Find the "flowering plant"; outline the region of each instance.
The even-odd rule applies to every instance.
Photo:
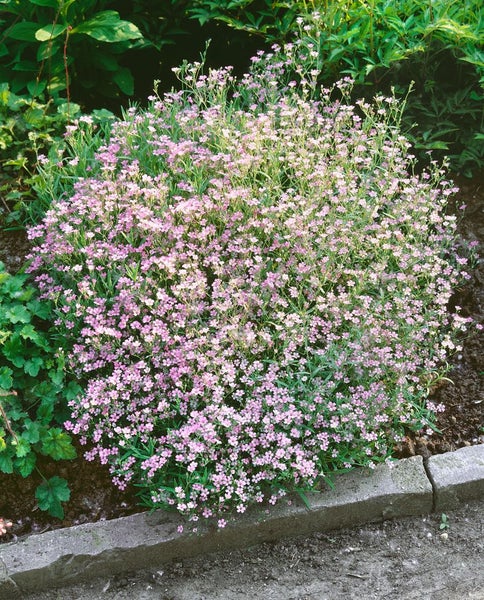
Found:
[[[5,535],[7,532],[12,526],[12,522],[0,517],[0,536]]]
[[[178,72],[184,89],[152,99],[147,110],[132,109],[112,127],[109,137],[83,165],[71,193],[56,196],[43,222],[29,231],[35,246],[30,265],[42,293],[56,304],[57,325],[72,342],[71,367],[86,387],[70,404],[71,418],[64,426],[92,446],[85,456],[109,464],[115,485],[136,484],[148,506],[172,507],[196,520],[234,508],[242,513],[251,502],[274,501],[289,490],[314,486],[320,478],[357,465],[371,466],[390,457],[392,443],[409,427],[428,426],[437,407],[426,401],[430,384],[443,373],[441,365],[466,319],[445,309],[464,262],[454,252],[455,219],[442,211],[453,189],[438,170],[414,176],[407,143],[395,126],[402,109],[393,98],[377,97],[374,104],[345,102],[351,83],[343,80],[337,90],[317,90],[311,75],[294,69],[295,60],[276,47],[273,55],[255,57],[251,71],[237,82],[228,68],[203,73],[202,64],[184,65]],[[83,133],[81,122],[78,131],[70,131],[74,146]],[[77,164],[73,156],[64,158],[74,169]]]

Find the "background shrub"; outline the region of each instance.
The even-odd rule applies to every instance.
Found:
[[[43,159],[46,190],[55,189],[53,203],[43,222],[29,231],[34,245],[30,268],[43,295],[56,305],[56,325],[72,347],[70,365],[85,390],[69,403],[72,414],[65,427],[94,446],[85,456],[109,464],[114,482],[121,488],[134,482],[147,506],[173,507],[195,520],[233,508],[242,513],[251,502],[274,501],[288,490],[305,488],[337,471],[386,459],[406,427],[429,426],[437,408],[426,401],[429,386],[442,375],[446,353],[454,348],[453,336],[467,321],[445,309],[465,261],[454,254],[455,219],[442,213],[452,189],[436,168],[420,177],[413,175],[407,142],[397,130],[402,112],[395,98],[379,96],[373,106],[363,101],[349,105],[350,83],[341,82],[337,101],[328,88],[319,93],[316,73],[306,73],[295,46],[254,57],[252,71],[237,82],[229,67],[204,73],[202,64],[185,65],[177,71],[184,89],[153,99],[147,111],[132,109],[110,129],[104,144],[99,137],[90,146],[93,155],[79,154],[89,122],[70,127],[63,163]]]
[[[27,208],[35,206],[35,197],[32,193],[31,180],[35,173],[38,153],[45,152],[61,140],[67,123],[80,114],[80,107],[72,102],[68,104],[61,98],[45,103],[28,95],[19,95],[12,92],[8,83],[0,83],[0,193],[3,201],[0,207],[0,223],[7,226],[18,227],[25,217]]]
[[[118,57],[129,49],[141,44],[142,34],[134,24],[120,19],[118,12],[104,8],[109,4],[104,0],[89,0],[81,2],[58,0],[2,0],[2,25],[3,33],[0,49],[0,82],[8,82],[14,93],[28,93],[34,98],[46,92],[50,98],[65,92],[68,97],[71,81],[87,90],[92,90],[97,96],[118,97],[120,91],[124,94],[132,94],[134,84],[131,72],[119,62]]]

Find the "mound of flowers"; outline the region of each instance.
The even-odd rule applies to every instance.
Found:
[[[438,408],[425,400],[465,319],[446,310],[464,262],[454,251],[455,219],[442,211],[453,189],[439,171],[414,176],[407,143],[395,125],[400,109],[394,98],[377,98],[373,104],[347,102],[348,82],[340,83],[339,100],[294,69],[290,58],[277,48],[273,56],[256,56],[250,73],[236,81],[229,68],[203,73],[199,63],[182,69],[183,91],[152,98],[147,110],[132,109],[113,125],[109,135],[91,156],[71,193],[54,198],[43,222],[29,231],[34,248],[30,267],[44,296],[55,302],[57,325],[70,350],[69,363],[85,391],[70,402],[71,418],[64,426],[91,446],[85,457],[109,464],[115,485],[137,484],[145,504],[173,508],[195,520],[234,510],[242,513],[252,502],[275,501],[289,490],[306,488],[340,470],[385,460],[406,427],[426,427]],[[89,124],[80,123],[68,133],[75,148]]]

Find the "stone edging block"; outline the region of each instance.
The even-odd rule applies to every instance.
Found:
[[[21,596],[22,592],[38,591],[82,581],[89,578],[153,567],[174,558],[178,559],[220,550],[248,546],[285,537],[306,534],[396,517],[431,513],[433,500],[432,487],[426,475],[421,456],[417,456],[388,465],[379,465],[372,471],[362,469],[336,477],[334,489],[326,488],[320,492],[306,494],[307,506],[298,498],[284,499],[271,508],[257,507],[229,521],[226,528],[217,530],[204,524],[196,534],[190,531],[178,533],[178,526],[184,522],[179,516],[161,511],[142,513],[109,521],[87,524],[30,536],[18,542],[0,545],[0,597],[4,600]]]
[[[445,454],[432,456],[428,459],[427,467],[429,476],[434,488],[434,511],[448,510],[456,507],[463,502],[475,499],[484,498],[484,445],[466,447]]]

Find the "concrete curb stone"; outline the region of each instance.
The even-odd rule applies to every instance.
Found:
[[[484,445],[463,447],[457,451],[429,457],[427,465],[428,473],[434,489],[434,511],[448,510],[456,507],[464,502],[475,499],[484,498]]]
[[[334,489],[325,488],[321,493],[307,493],[305,505],[299,497],[286,498],[270,508],[258,506],[230,520],[225,528],[219,530],[204,523],[195,534],[190,528],[180,533],[177,528],[185,522],[180,516],[162,511],[142,513],[108,521],[87,524],[30,536],[18,542],[0,545],[0,599],[21,598],[23,593],[74,584],[91,578],[155,567],[173,559],[180,559],[216,551],[245,547],[296,535],[302,535],[392,518],[427,514],[449,503],[482,497],[484,487],[484,444],[431,458],[426,466],[419,455],[390,464],[379,465],[372,471],[361,469],[336,477]]]

